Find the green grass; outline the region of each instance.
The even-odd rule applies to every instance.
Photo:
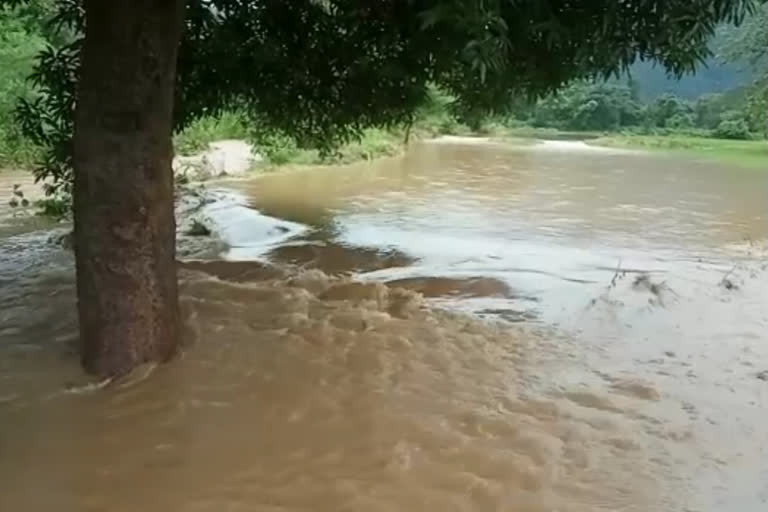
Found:
[[[404,130],[373,128],[364,130],[360,139],[347,142],[324,156],[318,150],[299,147],[294,138],[275,132],[263,132],[253,129],[246,115],[236,112],[226,112],[216,116],[209,116],[198,119],[174,135],[174,147],[177,154],[184,155],[191,155],[205,150],[211,142],[224,139],[241,139],[250,140],[272,168],[287,165],[301,165],[342,164],[398,154],[403,148]]]
[[[238,112],[225,112],[217,116],[208,116],[197,119],[187,126],[181,131],[174,134],[173,140],[175,151],[182,155],[190,155],[205,150],[211,142],[228,139],[245,139],[248,135],[248,124],[245,116]]]
[[[42,153],[41,149],[28,140],[14,133],[9,134],[4,132],[0,127],[0,168],[30,169],[36,166],[42,160]]]
[[[699,137],[682,135],[613,135],[599,138],[589,142],[596,145],[621,148],[633,148],[649,150],[681,153],[694,157],[700,157],[743,166],[768,170],[768,140],[731,140]]]
[[[378,128],[370,128],[365,130],[359,140],[352,140],[342,145],[329,154],[323,155],[317,150],[298,147],[293,139],[278,135],[263,137],[256,145],[258,149],[266,158],[272,169],[283,166],[345,164],[389,156],[393,156],[401,153],[404,147],[404,133],[399,130],[389,130]]]
[[[405,134],[399,131],[376,128],[365,129],[360,140],[354,140],[340,147],[337,153],[331,157],[331,163],[350,163],[363,160],[369,160],[382,157],[391,156],[395,156],[403,151]]]

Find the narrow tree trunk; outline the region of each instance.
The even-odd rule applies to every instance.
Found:
[[[183,24],[184,0],[86,0],[86,35],[83,49],[75,119],[74,158],[74,209],[78,304],[83,365],[87,371],[103,376],[122,375],[144,361],[166,361],[174,354],[180,333],[175,258],[175,224],[173,204],[172,143],[172,114],[177,50]]]

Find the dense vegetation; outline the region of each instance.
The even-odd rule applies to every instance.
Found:
[[[641,134],[668,134],[681,133],[730,139],[747,139],[765,135],[766,123],[765,112],[751,107],[749,87],[742,87],[727,92],[705,94],[691,101],[670,93],[666,93],[648,102],[641,102],[636,85],[631,81],[626,84],[603,82],[581,82],[573,84],[556,94],[543,99],[531,107],[519,109],[513,114],[516,119],[532,126],[581,131],[628,131]]]
[[[37,54],[44,49],[48,42],[44,24],[39,21],[45,18],[37,8],[40,4],[31,4],[15,9],[0,9],[0,84],[0,165],[31,165],[39,155],[31,141],[23,135],[14,117],[14,110],[20,98],[30,98],[33,94],[33,90],[27,79],[32,72]]]

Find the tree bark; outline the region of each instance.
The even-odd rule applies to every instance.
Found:
[[[86,30],[77,95],[74,144],[74,214],[78,304],[82,361],[86,370],[101,376],[118,376],[145,362],[169,360],[176,350],[180,331],[175,253],[175,224],[173,198],[172,147],[172,115],[177,52],[184,20],[184,0],[85,0]]]

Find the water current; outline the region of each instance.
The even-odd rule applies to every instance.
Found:
[[[597,149],[578,142],[541,142],[523,146],[453,139],[415,144],[404,156],[357,165],[298,170],[207,184],[210,201],[199,212],[222,244],[183,246],[180,276],[185,334],[182,355],[166,366],[141,368],[121,382],[95,383],[78,368],[73,268],[71,251],[50,243],[54,226],[0,207],[0,511],[239,511],[508,511],[512,512],[661,511],[766,511],[768,502],[768,173],[679,157]],[[0,173],[0,198],[10,194],[13,182],[32,189],[27,177],[7,171]]]

